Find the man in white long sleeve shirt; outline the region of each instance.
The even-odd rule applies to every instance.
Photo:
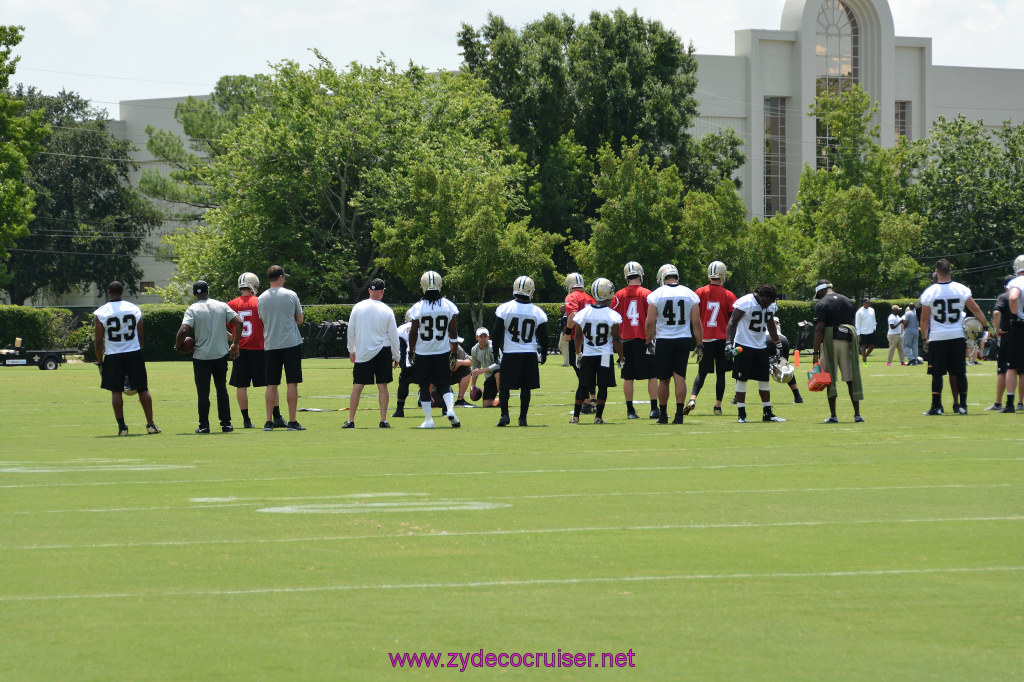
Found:
[[[370,282],[369,299],[356,303],[351,312],[347,330],[348,348],[353,366],[353,387],[350,398],[349,418],[342,428],[353,428],[363,386],[376,383],[379,392],[380,428],[391,428],[386,419],[389,400],[388,384],[393,381],[392,369],[397,366],[400,355],[399,341],[395,317],[391,308],[382,302],[386,283],[378,277]]]

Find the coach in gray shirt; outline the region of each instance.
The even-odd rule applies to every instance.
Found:
[[[230,405],[226,381],[228,357],[235,358],[239,353],[239,341],[242,324],[240,317],[227,304],[209,297],[207,282],[200,280],[193,283],[192,291],[197,300],[186,311],[176,337],[176,347],[181,352],[184,339],[191,333],[194,337],[195,345],[192,353],[193,359],[194,381],[197,389],[199,426],[194,433],[201,434],[210,434],[209,413],[211,405],[209,397],[211,377],[215,387],[219,420],[222,432],[232,432]],[[225,325],[232,327],[232,343],[228,345]]]
[[[268,269],[269,288],[258,297],[258,312],[264,326],[264,342],[266,369],[266,408],[267,420],[264,427],[264,431],[272,431],[274,427],[272,414],[273,408],[278,402],[279,387],[283,369],[287,386],[287,400],[289,411],[288,431],[306,430],[296,420],[298,384],[302,382],[301,360],[302,338],[298,327],[304,320],[299,298],[295,292],[284,287],[286,274],[282,266],[274,265]]]

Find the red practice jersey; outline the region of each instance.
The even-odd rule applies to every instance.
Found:
[[[698,289],[696,293],[700,300],[699,311],[702,327],[703,340],[724,340],[726,336],[726,328],[737,298],[734,294],[723,286],[710,284]]]
[[[238,314],[242,321],[242,328],[240,344],[240,349],[253,350],[264,350],[264,335],[263,322],[258,313],[257,306],[257,296],[253,295],[240,296],[228,302],[228,306]]]
[[[646,338],[645,331],[646,316],[648,307],[647,298],[652,292],[640,285],[630,285],[616,292],[611,308],[618,313],[623,319],[620,327],[621,331],[621,338],[625,340]]]
[[[595,300],[583,290],[573,290],[565,299],[565,313],[567,318],[587,306],[595,303]],[[576,327],[573,330],[573,338],[575,338]]]

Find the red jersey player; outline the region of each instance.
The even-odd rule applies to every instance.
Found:
[[[254,387],[265,387],[264,340],[263,322],[258,313],[257,306],[257,295],[259,288],[259,279],[254,273],[246,272],[239,276],[238,285],[240,296],[228,302],[228,306],[237,313],[243,322],[239,357],[233,361],[230,385],[236,387],[236,398],[243,416],[244,428],[254,428],[248,413],[248,403],[247,388],[250,384]],[[279,406],[274,406],[274,421],[280,420],[283,428],[285,423],[279,411]]]
[[[578,273],[570,273],[565,279],[565,287],[568,293],[564,301],[567,320],[564,335],[569,341],[569,360],[578,378],[579,370],[577,365],[574,338],[576,330],[573,321],[575,314],[587,306],[595,303],[593,297],[585,291],[584,277]],[[582,414],[590,414],[595,410],[590,396],[584,402],[582,408]]]
[[[726,265],[720,261],[715,261],[708,265],[709,284],[695,291],[700,299],[699,310],[703,334],[703,356],[699,366],[698,376],[693,385],[693,392],[684,410],[684,414],[688,414],[696,406],[696,399],[703,385],[706,375],[712,371],[716,371],[716,404],[714,408],[714,415],[722,415],[721,405],[725,389],[726,368],[725,347],[726,330],[737,296],[723,286],[727,275]]]
[[[611,308],[623,318],[620,328],[623,352],[623,363],[621,375],[628,419],[639,419],[633,404],[634,380],[647,380],[651,409],[650,418],[657,419],[659,415],[657,403],[657,382],[654,377],[653,358],[647,354],[646,347],[645,327],[648,304],[646,299],[652,291],[642,286],[644,271],[639,262],[631,261],[624,266],[624,276],[627,283],[626,287],[616,292]]]

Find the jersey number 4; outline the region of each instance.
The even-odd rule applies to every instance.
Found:
[[[123,318],[111,317],[107,319],[105,327],[107,340],[112,343],[124,341],[131,341],[135,338],[137,322],[136,318],[132,315],[124,315]]]

